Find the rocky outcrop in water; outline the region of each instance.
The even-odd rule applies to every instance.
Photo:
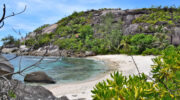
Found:
[[[6,74],[15,72],[14,71],[14,67],[9,63],[7,59],[5,59],[1,54],[0,56],[0,76]],[[11,78],[12,75],[7,75],[9,76],[4,76],[7,77],[8,79],[12,79]]]
[[[57,83],[55,81],[44,72],[40,71],[36,72],[33,72],[28,74],[27,73],[24,79],[25,82],[29,82],[42,83]]]

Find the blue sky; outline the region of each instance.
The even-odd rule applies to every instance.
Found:
[[[27,33],[32,31],[38,27],[44,24],[52,24],[56,22],[62,18],[67,16],[71,14],[72,12],[77,11],[85,11],[90,9],[109,8],[114,8],[131,9],[149,7],[153,6],[151,5],[158,6],[160,5],[165,6],[170,6],[174,5],[176,6],[180,6],[180,0],[0,0],[0,15],[1,17],[3,4],[5,3],[7,7],[7,15],[12,13],[13,12],[17,12],[22,10],[26,4],[27,6],[27,11],[22,14],[14,17],[8,18],[5,22],[5,26],[1,29],[0,30],[0,39],[11,34],[17,38],[21,37],[19,35],[13,32],[12,28],[17,29],[15,30],[21,31],[21,32],[24,37]]]

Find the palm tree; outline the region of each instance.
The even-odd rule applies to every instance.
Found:
[[[158,39],[156,46],[157,44],[160,49],[164,49],[169,43],[168,39],[170,38],[165,34],[161,33],[157,33],[156,32],[155,37],[159,38]]]

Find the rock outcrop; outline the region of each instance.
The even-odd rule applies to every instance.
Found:
[[[58,24],[62,22],[64,23],[61,25],[67,26],[73,24],[81,24],[83,25],[88,23],[88,24],[92,26],[94,32],[93,36],[96,38],[103,38],[102,33],[97,30],[96,31],[96,26],[105,24],[104,23],[103,18],[104,17],[108,14],[112,14],[113,16],[113,22],[110,24],[114,25],[117,24],[120,19],[123,23],[122,28],[122,34],[125,35],[133,35],[141,33],[148,34],[152,34],[159,33],[148,28],[152,27],[155,28],[163,26],[163,32],[166,31],[169,38],[170,43],[174,45],[179,45],[180,43],[180,20],[175,21],[170,19],[167,20],[171,22],[175,22],[171,25],[166,21],[161,20],[154,23],[149,23],[145,20],[142,22],[136,22],[135,20],[140,17],[146,15],[153,13],[148,10],[150,9],[134,9],[128,10],[130,9],[125,10],[115,9],[101,9],[99,10],[92,10],[84,12],[83,11],[83,15],[79,13],[75,14],[73,17],[71,16],[65,18],[54,24],[43,27],[40,31],[36,32],[37,31],[32,32],[20,41],[22,42],[31,38],[33,38],[37,36],[42,35],[49,34],[47,35],[62,34],[66,34],[60,31],[61,24]],[[89,54],[84,51],[76,52],[71,51],[63,48],[59,49],[58,46],[52,46],[50,45],[55,45],[55,43],[47,44],[49,43],[45,44],[42,44],[37,47],[32,49],[31,51],[27,53],[25,49],[23,53],[23,54],[30,55],[42,56],[45,52],[47,50],[44,48],[50,48],[50,49],[47,54],[47,56],[67,56],[65,57],[73,56],[80,57],[89,56]],[[66,36],[62,35],[58,35],[54,37],[49,36],[51,37],[51,41],[55,41],[58,39],[62,40],[65,39],[71,38],[71,34],[67,32]],[[76,19],[76,17],[84,17],[89,22],[85,22],[81,23],[77,21],[79,21],[79,19],[73,22],[72,19]],[[3,52],[6,53],[16,51],[15,49],[3,49]],[[74,31],[73,35],[74,34],[78,36],[78,32]],[[81,15],[81,16],[75,16],[79,14]],[[68,30],[74,30],[72,29],[74,28],[70,29]],[[65,20],[65,22],[62,21]],[[144,19],[139,19],[142,20]]]
[[[68,98],[64,96],[60,98],[55,97],[50,91],[41,86],[32,86],[26,85],[21,82],[17,80],[12,80],[6,81],[2,79],[0,79],[0,100],[70,100]],[[11,91],[11,95],[14,95],[14,97],[9,97],[9,99],[8,98],[6,93],[10,93],[8,92]]]
[[[173,30],[173,34],[171,34],[172,36],[171,35],[172,39],[172,44],[177,45],[179,45],[180,43],[180,27],[174,27]]]
[[[33,72],[26,75],[24,79],[25,82],[30,82],[43,83],[57,83],[55,81],[44,72],[40,71],[36,72]]]
[[[87,56],[95,56],[95,53],[92,51],[86,51],[85,54]]]
[[[25,46],[27,45],[21,45],[20,47],[20,51],[23,52],[27,52],[29,49]]]
[[[19,50],[17,47],[12,47],[14,48],[4,48],[2,49],[2,53],[11,53],[15,52]]]
[[[6,60],[8,59],[5,59],[1,54],[0,56],[0,76],[6,74],[15,72],[14,71],[14,67]],[[8,75],[4,77],[7,77],[5,78],[11,79],[12,75]]]
[[[133,35],[138,33],[142,33],[153,34],[153,32],[146,28],[150,26],[150,24],[146,23],[133,23],[134,20],[139,17],[143,15],[144,14],[149,14],[148,10],[144,9],[132,9],[128,10],[112,9],[107,9],[105,10],[95,10],[84,12],[86,13],[90,13],[94,14],[92,16],[91,25],[93,26],[99,24],[101,24],[102,19],[101,18],[106,15],[106,14],[111,13],[115,16],[114,19],[114,23],[118,22],[118,21],[120,18],[123,22],[123,35],[127,35],[131,34]],[[172,26],[173,27],[166,27],[170,33],[168,34],[172,34],[172,44],[176,45],[179,44],[180,44],[180,30],[179,32],[180,27],[178,26],[179,24],[180,23],[176,22],[177,23],[176,27]],[[45,33],[54,32],[55,29],[56,31],[57,25],[58,24],[54,24],[49,26],[45,28],[44,28],[42,33],[44,34]],[[158,22],[154,25],[166,25],[169,23],[165,22]],[[146,31],[139,30],[139,26],[142,26]],[[97,34],[96,32],[93,34]],[[52,31],[49,31],[50,30]]]
[[[148,24],[149,23],[133,23],[134,20],[139,17],[143,15],[144,14],[148,14],[150,13],[146,10],[138,9],[127,10],[111,9],[112,10],[107,10],[97,11],[95,14],[94,12],[92,23],[93,26],[97,24],[101,24],[102,22],[101,17],[107,15],[105,14],[111,13],[115,16],[114,20],[116,20],[113,22],[117,23],[120,18],[123,22],[123,29],[122,27],[123,31],[123,35],[134,35],[140,33],[150,34],[154,34],[155,33],[147,28],[152,25]],[[167,22],[164,22],[160,21],[155,24],[155,27],[163,25],[166,25],[163,29],[169,32],[167,33],[171,38],[171,43],[174,45],[179,45],[180,43],[180,22],[176,22],[176,25],[172,26],[169,26]],[[140,30],[139,27],[142,27],[143,29],[144,30]],[[99,34],[95,32],[94,34]]]
[[[55,32],[56,28],[57,28],[58,24],[54,24],[50,25],[47,27],[43,29],[41,34],[47,34]]]

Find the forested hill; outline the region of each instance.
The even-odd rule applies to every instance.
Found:
[[[51,49],[51,53],[48,55],[59,55],[59,52],[61,52],[61,55],[68,56],[74,55],[77,56],[81,56],[97,54],[111,54],[115,53],[138,54],[155,54],[153,55],[159,54],[161,50],[172,44],[176,46],[180,44],[180,8],[157,7],[159,8],[148,8],[127,10],[113,9],[109,9],[91,10],[84,12],[75,12],[71,15],[60,20],[56,23],[51,25],[43,25],[27,35],[26,38],[23,39],[21,44],[25,44],[27,47],[31,47],[31,54],[38,55],[47,47]]]

